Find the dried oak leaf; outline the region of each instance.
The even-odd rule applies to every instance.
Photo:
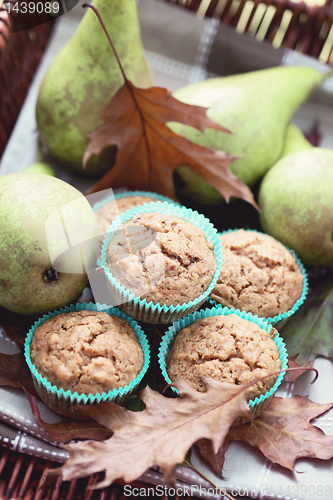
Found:
[[[288,318],[279,331],[285,341],[288,352],[291,356],[295,357],[300,364],[311,363],[320,355],[333,359],[333,295],[332,276],[326,280],[320,283],[315,289],[311,291],[304,304],[294,315]]]
[[[175,466],[183,461],[192,444],[204,437],[212,441],[215,452],[219,450],[230,427],[239,416],[252,421],[252,414],[246,402],[245,395],[248,385],[238,386],[203,378],[207,392],[197,392],[184,381],[179,381],[174,384],[182,394],[181,398],[167,398],[147,387],[141,392],[141,398],[147,406],[142,412],[130,412],[112,403],[104,403],[87,409],[88,415],[95,418],[101,425],[114,431],[113,436],[104,442],[90,441],[64,446],[70,453],[70,457],[62,467],[52,471],[52,475],[61,475],[65,481],[90,475],[100,471],[105,471],[105,479],[97,484],[98,488],[106,487],[116,480],[122,479],[127,484],[137,479],[151,466],[161,466],[164,470],[164,477],[168,483],[173,483]]]
[[[36,393],[31,376],[30,371],[26,363],[24,356],[22,352],[18,352],[18,353],[11,355],[0,353],[0,385],[6,386],[10,386],[18,388],[23,389],[29,394],[36,395]]]
[[[294,381],[306,371],[308,371],[310,367],[311,369],[311,365],[310,363],[306,361],[303,365],[299,364],[295,359],[298,355],[296,355],[288,358],[288,368],[292,368],[293,370],[287,372],[284,377],[284,381]]]
[[[33,414],[41,426],[46,430],[53,440],[59,443],[65,443],[75,439],[92,439],[100,441],[107,439],[111,436],[112,431],[106,429],[93,420],[87,421],[79,421],[68,418],[65,418],[56,423],[48,423],[42,420],[38,408],[36,398],[27,394],[27,395],[31,408]]]
[[[323,139],[323,134],[320,128],[320,123],[317,121],[315,121],[309,131],[304,134],[306,138],[311,144],[312,146],[316,147],[320,147],[321,144]]]
[[[130,189],[152,190],[176,200],[173,178],[174,169],[182,165],[188,165],[217,190],[228,202],[231,196],[243,199],[257,208],[252,191],[229,170],[228,166],[235,158],[224,152],[217,151],[197,145],[171,131],[165,123],[170,122],[179,122],[194,127],[203,132],[207,127],[226,132],[230,132],[212,120],[206,114],[207,108],[185,104],[173,98],[166,88],[154,87],[147,89],[136,88],[123,74],[125,81],[124,85],[113,98],[101,117],[105,122],[101,127],[87,136],[90,140],[84,155],[83,164],[85,165],[92,154],[98,155],[103,149],[111,145],[116,145],[118,149],[115,165],[87,192],[92,193],[109,188],[124,186]]]
[[[227,447],[234,440],[243,441],[259,449],[269,460],[293,471],[297,458],[317,458],[327,460],[333,457],[333,435],[326,435],[322,430],[310,423],[311,420],[333,407],[333,403],[319,404],[313,402],[304,396],[294,396],[289,398],[273,397],[266,409],[255,419],[251,425],[245,424],[231,428],[223,446],[217,456],[212,458],[212,449],[208,449],[207,445],[202,447],[204,458],[210,462],[220,476]]]
[[[24,347],[25,338],[27,333],[31,327],[32,324],[39,319],[39,315],[24,315],[15,313],[4,308],[0,307],[0,329],[3,328],[6,333],[17,346],[23,351]]]
[[[40,417],[37,405],[36,397],[38,397],[32,380],[31,374],[22,352],[11,355],[0,353],[0,386],[10,386],[24,390],[30,404],[33,413],[40,424],[50,435],[55,441],[62,442],[67,442],[73,439],[93,439],[98,440],[107,439],[110,435],[110,430],[104,428],[94,421],[83,422],[70,419],[66,419],[54,424],[50,424],[43,421]]]
[[[202,439],[197,442],[196,445],[203,459],[210,464],[217,475],[221,477],[221,472],[223,468],[225,460],[225,454],[231,444],[232,440],[228,434],[225,439],[220,449],[215,454],[212,445],[210,441],[206,439]]]

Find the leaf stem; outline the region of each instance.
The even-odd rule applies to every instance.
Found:
[[[115,56],[121,72],[126,82],[127,78],[126,75],[118,55],[114,45],[110,36],[102,19],[97,8],[93,5],[90,3],[85,3],[81,6],[84,8],[88,7],[92,9],[95,13],[98,18],[103,29],[106,35],[111,46]]]
[[[150,183],[151,184],[152,172],[152,167],[150,155],[150,150],[147,136],[146,127],[145,121],[139,105],[135,95],[134,94],[131,82],[129,80],[126,75],[115,47],[104,23],[101,17],[97,8],[90,3],[85,3],[81,6],[84,8],[88,7],[92,9],[98,18],[111,46],[115,56],[126,85],[131,95],[134,102],[141,121],[144,139],[145,140],[147,156],[147,162],[149,166],[149,174]],[[151,189],[151,185],[148,187]]]
[[[219,487],[211,480],[204,474],[193,465],[187,457],[181,465],[183,465],[191,469],[199,475],[211,485],[216,489],[220,491],[221,496],[222,496],[229,499],[230,500],[236,500],[231,495],[227,493],[225,489],[222,489]]]
[[[287,368],[284,370],[277,371],[267,375],[259,379],[255,382],[252,383],[254,384],[270,376],[281,373],[293,371],[309,371],[307,370],[313,371],[315,372],[315,376],[313,380],[312,379],[311,384],[315,383],[315,382],[318,378],[319,374],[318,370],[316,368],[312,367],[298,366],[300,367],[293,367]]]

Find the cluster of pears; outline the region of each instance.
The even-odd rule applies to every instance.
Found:
[[[260,187],[258,199],[262,229],[293,249],[306,264],[317,266],[333,266],[333,195],[331,187],[333,182],[333,150],[313,147],[295,125],[288,125],[294,113],[326,76],[311,67],[280,67],[244,74],[208,80],[184,87],[173,94],[180,100],[190,104],[208,106],[207,116],[230,129],[231,135],[210,129],[202,133],[190,127],[176,123],[169,124],[172,130],[203,146],[225,151],[239,157],[228,167],[238,178],[251,187],[263,177]],[[224,201],[218,192],[185,164],[176,171],[184,182],[183,193],[201,203],[214,204]]]
[[[305,262],[321,265],[333,265],[332,230],[327,213],[332,205],[328,188],[331,173],[328,166],[330,153],[312,148],[294,127],[287,127],[295,112],[326,76],[312,67],[281,66],[269,69],[207,80],[184,87],[174,93],[174,97],[189,104],[205,106],[209,117],[230,130],[230,133],[208,129],[203,133],[191,127],[178,123],[167,124],[173,131],[202,146],[226,152],[238,158],[228,166],[238,178],[251,187],[264,176],[259,197],[262,227],[298,252]],[[94,13],[88,10],[73,37],[53,60],[41,87],[37,103],[37,121],[41,139],[50,154],[60,162],[82,174],[99,176],[114,163],[116,148],[112,146],[104,150],[98,158],[93,156],[84,171],[82,167],[82,158],[88,142],[87,135],[101,125],[100,115],[123,83],[123,78],[109,43]],[[93,5],[98,9],[115,46],[127,76],[137,86],[148,87],[153,84],[144,56],[135,0],[114,0],[109,5],[102,0],[94,0]],[[183,185],[181,192],[196,202],[214,205],[225,201],[217,191],[187,165],[182,165],[177,170]],[[295,149],[307,150],[294,157]],[[326,233],[322,238],[318,237],[320,232]],[[297,147],[295,137],[301,140]]]
[[[251,187],[264,175],[259,194],[260,216],[263,229],[294,249],[306,263],[333,266],[333,220],[332,215],[333,151],[312,147],[295,126],[288,126],[295,111],[323,79],[323,74],[309,67],[279,67],[245,74],[207,80],[183,88],[174,93],[175,97],[186,103],[208,107],[208,116],[230,130],[230,134],[210,129],[203,133],[179,123],[169,123],[170,128],[179,134],[203,146],[227,152],[238,158],[229,167],[237,177]],[[27,172],[0,176],[1,217],[0,238],[0,305],[19,313],[31,314],[45,312],[63,306],[76,298],[87,283],[86,268],[76,269],[78,248],[65,248],[70,233],[58,237],[61,227],[46,235],[47,221],[58,213],[64,215],[79,200],[84,200],[79,211],[87,241],[93,242],[97,232],[94,213],[82,194],[73,187],[55,177],[53,169],[39,163]],[[82,158],[88,142],[87,135],[101,125],[100,115],[123,84],[123,77],[109,43],[93,12],[88,10],[73,37],[53,60],[42,84],[37,101],[37,121],[41,140],[48,151],[57,161],[82,174],[99,176],[113,165],[116,151],[115,145],[108,148],[98,157],[93,157],[83,171]],[[153,83],[144,56],[135,0],[94,0],[114,44],[128,78],[137,86],[148,87]],[[220,194],[184,164],[177,172],[185,183],[184,194],[202,203],[217,204],[224,201]],[[60,272],[50,256],[50,245],[53,253],[64,256],[58,261]],[[92,242],[88,249],[92,268],[96,260]]]
[[[173,131],[202,146],[226,152],[239,158],[229,165],[230,170],[244,183],[251,187],[264,175],[281,156],[287,127],[295,112],[311,93],[323,80],[323,74],[315,69],[308,67],[281,66],[258,71],[207,80],[184,87],[174,93],[174,97],[189,104],[204,106],[208,108],[207,115],[212,119],[230,130],[230,134],[209,129],[203,133],[191,127],[177,123],[168,124]],[[185,183],[183,194],[203,204],[218,204],[224,200],[219,193],[185,164],[176,171]]]

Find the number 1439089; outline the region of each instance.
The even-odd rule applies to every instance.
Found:
[[[48,2],[43,2],[39,1],[35,2],[30,2],[5,2],[5,6],[8,14],[16,13],[27,14],[32,14],[36,12],[40,14],[44,13],[47,14],[59,14],[59,3],[56,1]]]
[[[278,490],[281,495],[288,496],[298,496],[298,495],[310,497],[317,499],[321,497],[328,497],[332,498],[331,495],[333,491],[333,487],[329,485],[323,485],[317,484],[319,485],[296,485],[285,487],[281,485]]]

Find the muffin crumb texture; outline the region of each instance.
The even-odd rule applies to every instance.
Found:
[[[59,389],[69,390],[73,393],[95,394],[105,392],[125,386],[140,374],[144,364],[144,356],[139,342],[133,329],[124,319],[101,312],[83,310],[74,312],[60,314],[48,319],[37,328],[33,337],[30,348],[31,360],[38,372]]]
[[[214,244],[206,239],[204,232],[194,224],[173,215],[157,213],[144,213],[123,224],[124,231],[118,231],[110,243],[106,255],[106,263],[111,273],[125,289],[149,302],[164,304],[168,306],[186,303],[197,298],[207,290],[213,278],[217,266],[214,251]]]
[[[106,233],[109,227],[116,218],[121,214],[127,210],[136,207],[145,203],[149,203],[157,200],[152,197],[144,195],[136,195],[132,196],[125,196],[109,202],[103,205],[95,212],[95,216],[97,221],[99,231],[100,249],[102,249],[103,241]]]
[[[192,387],[201,392],[205,392],[205,387],[200,377],[208,377],[222,382],[239,385],[251,383],[264,376],[280,370],[281,366],[278,348],[267,332],[257,325],[234,314],[224,316],[214,316],[207,318],[199,319],[178,333],[170,349],[167,360],[167,372],[172,382],[182,378],[189,383]],[[277,374],[258,382],[249,388],[246,394],[247,400],[253,399],[267,392],[274,384],[278,376]]]
[[[252,313],[261,317],[269,318],[288,311],[301,296],[303,285],[303,275],[293,255],[279,242],[270,236],[252,231],[238,230],[239,231],[222,234],[220,238],[223,246],[223,262],[219,278],[211,294],[211,298],[224,306]]]

